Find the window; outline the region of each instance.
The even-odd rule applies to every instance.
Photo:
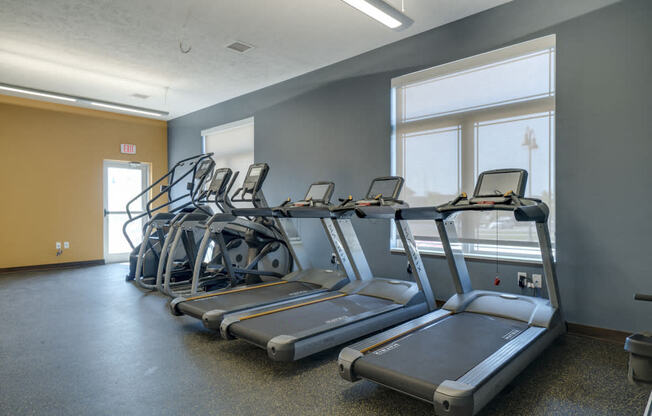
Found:
[[[472,193],[479,172],[500,168],[525,168],[529,174],[526,196],[543,199],[550,207],[551,215],[549,224],[554,246],[555,209],[554,175],[555,71],[555,36],[553,35],[399,77],[392,80],[393,171],[407,179],[402,196],[411,206],[437,205],[449,201],[464,191]],[[484,213],[464,213],[455,218],[458,235],[464,252],[471,256],[536,261],[541,261],[534,224],[516,223],[511,213],[488,212]],[[421,252],[444,253],[433,221],[415,221],[410,223]],[[402,249],[400,240],[393,234],[392,249]]]
[[[232,189],[232,191],[240,187],[247,172],[249,166],[254,163],[254,118],[249,118],[202,131],[204,152],[210,152],[214,153],[213,157],[217,168],[231,168],[234,172],[239,172],[238,178]]]

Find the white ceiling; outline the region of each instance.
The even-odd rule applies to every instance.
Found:
[[[362,53],[498,5],[511,0],[404,0],[406,14],[414,20],[414,25],[401,32],[390,30],[339,0],[8,0],[0,0],[0,82],[136,106],[168,111],[173,118],[279,82]],[[236,40],[251,44],[256,47],[242,55],[224,48]],[[180,41],[192,50],[186,54],[180,53]],[[401,0],[387,0],[397,8],[401,8]],[[135,98],[132,94],[149,95],[147,99]]]

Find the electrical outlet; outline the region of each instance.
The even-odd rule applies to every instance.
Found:
[[[517,275],[517,283],[520,288],[524,288],[527,286],[528,280],[528,276],[527,272],[518,272]]]
[[[67,241],[65,241],[63,246],[65,250],[66,249],[69,249],[70,247],[70,243]]]
[[[62,247],[61,242],[56,242],[55,246],[57,250],[60,250]]]
[[[532,281],[535,288],[542,288],[542,275],[540,274],[533,274],[532,277]]]

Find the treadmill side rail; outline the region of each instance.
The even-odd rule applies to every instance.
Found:
[[[565,332],[565,326],[561,324],[550,329],[540,328],[531,328],[513,341],[517,341],[521,336],[525,336],[529,330],[539,330],[540,332],[532,339],[520,348],[516,354],[510,356],[503,362],[501,367],[496,367],[494,373],[479,382],[480,384],[474,386],[473,401],[473,411],[471,414],[475,415],[508,384],[531,363],[557,338]],[[464,382],[466,375],[458,380]],[[452,415],[456,415],[456,413],[448,412]],[[437,409],[437,403],[435,403],[435,409]]]
[[[392,325],[406,321],[427,311],[425,302],[412,306],[400,306],[378,313],[373,313],[364,319],[356,320],[306,336],[284,335],[277,335],[268,342],[267,347],[268,356],[275,361],[295,361],[313,354],[341,344],[357,337],[372,333]]]
[[[403,307],[404,306],[392,303],[383,308],[364,312],[349,317],[345,320],[338,320],[308,329],[292,334],[292,342],[296,343],[325,333],[331,331],[339,329],[356,322],[374,318],[381,315],[391,312]],[[267,350],[271,352],[271,342],[277,339],[279,337],[274,337],[267,345]],[[271,356],[269,357],[282,361],[279,357]],[[287,335],[280,335],[281,337],[285,337]]]

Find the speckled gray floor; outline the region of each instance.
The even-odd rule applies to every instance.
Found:
[[[292,364],[275,363],[268,360],[264,351],[238,341],[226,342],[204,329],[199,322],[185,317],[175,318],[168,313],[164,298],[155,294],[144,294],[122,279],[127,269],[123,264],[88,268],[0,275],[0,415],[82,415],[173,415],[246,415],[253,414],[276,415],[407,415],[432,414],[431,406],[368,382],[349,383],[338,377],[336,367],[338,348]],[[483,410],[482,415],[641,415],[650,392],[628,385],[626,379],[626,356],[621,346],[574,336],[566,336],[549,349]]]

